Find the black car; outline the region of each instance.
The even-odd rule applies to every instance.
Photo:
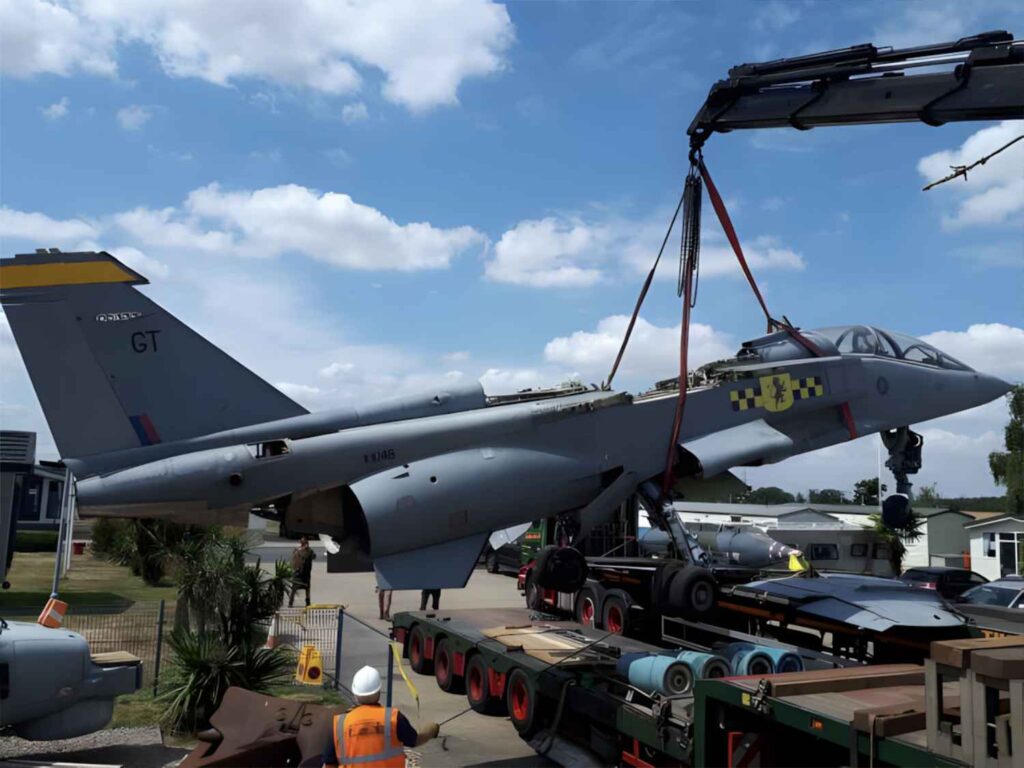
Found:
[[[522,543],[521,538],[510,543],[504,544],[496,550],[487,545],[485,556],[486,569],[491,573],[508,572],[518,574],[522,561]]]
[[[903,581],[913,586],[936,590],[943,598],[952,599],[958,597],[969,589],[987,583],[988,579],[972,571],[963,568],[931,566],[910,568],[898,578]]]

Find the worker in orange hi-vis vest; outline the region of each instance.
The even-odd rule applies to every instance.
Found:
[[[325,748],[323,755],[323,766],[358,766],[362,768],[405,768],[405,757],[403,747],[419,746],[438,736],[439,726],[435,723],[428,723],[420,734],[415,730],[406,717],[395,708],[382,706],[379,702],[382,678],[376,669],[365,665],[354,675],[351,692],[356,696],[357,706],[345,714],[333,716],[332,735]]]

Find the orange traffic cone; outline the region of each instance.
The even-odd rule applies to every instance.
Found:
[[[67,603],[61,601],[51,597],[44,607],[37,621],[40,625],[50,628],[57,628],[61,627],[68,607]]]
[[[264,648],[269,649],[275,648],[277,644],[278,620],[278,615],[275,613],[272,619]]]

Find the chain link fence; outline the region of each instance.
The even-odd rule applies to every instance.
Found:
[[[64,618],[62,628],[81,634],[89,644],[90,652],[94,654],[122,651],[135,655],[143,661],[143,687],[155,687],[159,678],[161,665],[166,663],[165,638],[173,627],[175,606],[174,601],[155,601],[151,602],[138,602],[128,605],[70,605]],[[26,609],[4,609],[5,618],[34,622],[38,617],[38,610]]]
[[[395,666],[398,661],[389,659],[389,634],[344,611],[342,607],[332,605],[301,608],[282,608],[265,628],[275,644],[292,648],[298,657],[304,646],[311,645],[320,653],[323,685],[348,692],[352,676],[363,666],[372,666],[380,672],[386,690],[392,679],[396,705],[408,706],[413,703]],[[174,626],[175,601],[139,602],[129,605],[70,606],[64,619],[63,627],[84,636],[93,654],[124,651],[139,657],[143,663],[143,686],[157,692],[162,672],[166,672],[170,654],[166,641]],[[5,618],[35,622],[38,612],[25,609],[21,611],[4,610]]]

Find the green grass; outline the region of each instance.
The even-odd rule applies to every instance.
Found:
[[[16,534],[14,552],[46,552],[55,553],[57,548],[58,533],[54,531],[20,531]]]
[[[60,597],[72,606],[99,605],[127,606],[138,601],[174,600],[176,596],[176,588],[172,586],[151,587],[132,574],[129,568],[112,564],[96,558],[87,550],[86,554],[72,557],[72,567],[61,580],[59,590]],[[51,592],[55,556],[51,553],[16,553],[8,577],[12,589],[0,592],[0,613],[5,608],[42,608]]]

